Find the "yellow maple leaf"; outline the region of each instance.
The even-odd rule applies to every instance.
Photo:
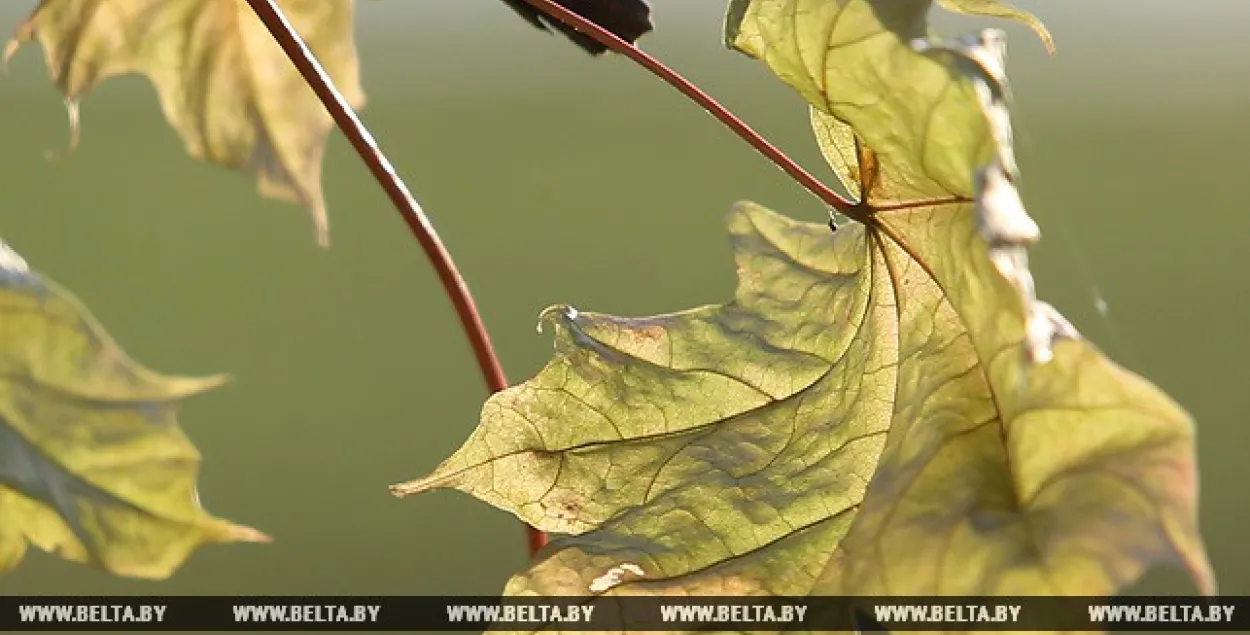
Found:
[[[146,77],[155,85],[166,119],[183,140],[190,156],[238,170],[256,173],[261,195],[306,206],[314,218],[319,243],[328,245],[328,226],[321,184],[322,160],[332,118],[244,0],[43,0],[20,26],[4,52],[6,62],[25,41],[36,40],[42,45],[50,75],[66,98],[76,135],[78,101],[107,78],[136,72]],[[353,107],[365,104],[355,43],[352,0],[280,0],[283,11]]]

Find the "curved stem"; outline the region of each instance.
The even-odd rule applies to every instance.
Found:
[[[273,0],[248,0],[250,6],[323,104],[337,125],[367,166],[426,253],[452,303],[472,347],[485,382],[492,393],[508,388],[508,382],[466,283],[458,271],[451,256],[427,216],[358,116]],[[528,540],[531,556],[546,543],[546,534],[527,526]]]
[[[675,71],[640,49],[593,22],[551,0],[523,0],[549,16],[575,28],[636,63],[700,106],[795,180],[829,207],[854,219],[863,220],[860,207],[844,198],[813,176],[782,151],[713,98]]]

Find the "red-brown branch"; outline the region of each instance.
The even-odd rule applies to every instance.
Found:
[[[828,206],[853,218],[862,217],[855,203],[845,199],[809,173],[783,152],[713,98],[675,71],[637,47],[591,21],[551,0],[523,0],[549,16],[577,29],[642,67],[700,106]]]
[[[490,392],[498,392],[508,387],[507,380],[467,285],[427,216],[358,116],[273,0],[248,0],[253,10],[317,96],[342,132],[367,166],[422,247],[452,303],[475,354],[480,371]],[[527,535],[531,556],[546,543],[546,535],[527,525]]]

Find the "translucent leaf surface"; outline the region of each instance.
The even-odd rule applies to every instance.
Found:
[[[558,355],[535,379],[490,398],[480,426],[464,447],[429,478],[404,486],[403,492],[455,486],[548,531],[581,534],[555,541],[548,557],[509,584],[510,593],[578,594],[625,562],[645,573],[623,575],[617,591],[656,593],[1090,593],[1117,588],[1154,562],[1182,562],[1209,591],[1211,579],[1196,532],[1192,425],[1185,413],[1149,383],[1116,366],[1083,341],[1061,341],[1049,365],[1022,364],[1023,321],[1013,288],[994,273],[968,204],[948,204],[889,217],[876,232],[854,224],[832,235],[825,226],[796,223],[753,205],[742,205],[730,218],[741,280],[735,301],[725,306],[651,318],[629,319],[556,311]]]
[[[824,225],[797,222],[746,202],[729,216],[740,286],[729,304],[646,318],[621,318],[556,307],[545,316],[556,328],[556,356],[535,378],[488,399],[478,428],[462,448],[427,477],[394,488],[401,495],[445,486],[465,491],[561,537],[507,587],[508,594],[800,594],[847,595],[1112,594],[1160,562],[1185,566],[1204,593],[1215,589],[1197,527],[1193,424],[1185,412],[1149,382],[1113,364],[1035,294],[1025,251],[1040,236],[1016,188],[1002,33],[989,31],[956,40],[925,39],[928,2],[905,0],[747,0],[731,2],[726,32],[731,45],[762,60],[811,102],[822,151],[861,203],[846,213],[859,221],[832,232]]]
[[[28,270],[22,260],[0,242],[0,572],[17,565],[30,543],[74,561],[89,563],[117,575],[166,579],[200,544],[268,540],[264,533],[209,516],[200,505],[196,484],[200,455],[175,422],[178,402],[223,383],[223,377],[195,378],[160,376],[129,359],[76,300],[64,290]]]
[[[321,182],[322,160],[332,119],[244,0],[42,0],[7,46],[5,58],[12,56],[22,42],[35,39],[42,45],[51,77],[67,98],[76,135],[78,104],[84,95],[112,76],[134,73],[145,75],[156,88],[165,117],[182,138],[190,156],[256,175],[261,194],[309,208],[321,243],[328,243],[328,228]],[[353,32],[353,2],[349,0],[280,0],[280,6],[352,106],[359,108],[364,104]]]

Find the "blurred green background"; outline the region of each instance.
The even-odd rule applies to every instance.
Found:
[[[209,511],[272,533],[274,544],[210,547],[197,553],[171,581],[126,581],[36,553],[0,582],[0,592],[42,594],[494,594],[527,560],[518,521],[464,495],[440,492],[400,501],[387,494],[387,484],[423,474],[459,445],[474,426],[485,391],[457,322],[419,248],[347,144],[335,133],[325,168],[334,247],[321,251],[304,211],[257,198],[251,180],[189,160],[161,117],[151,87],[135,77],[112,81],[84,101],[82,147],[67,158],[48,160],[67,140],[64,110],[32,46],[0,81],[0,234],[33,264],[79,294],[130,353],[157,370],[175,373],[230,372],[235,382],[186,405],[182,424],[205,455],[201,494]],[[560,39],[535,32],[496,0],[396,0],[360,3],[358,32],[369,104],[363,116],[433,219],[466,274],[512,380],[535,374],[551,353],[550,337],[533,332],[539,310],[556,302],[627,316],[666,312],[729,299],[735,280],[722,220],[734,200],[748,198],[803,219],[821,221],[823,208],[708,116],[623,59],[591,60]],[[1048,22],[1060,48],[1053,59],[1027,31],[1008,25],[1025,200],[1046,235],[1033,258],[1041,292],[1111,356],[1156,382],[1193,413],[1199,426],[1203,530],[1225,594],[1250,594],[1250,553],[1243,546],[1250,510],[1247,506],[1250,291],[1244,276],[1250,191],[1250,4],[1241,0],[1050,2],[1021,2]],[[757,64],[720,46],[721,0],[654,0],[658,31],[642,44],[713,93],[821,176],[832,178],[819,160],[801,101]],[[1155,572],[1137,590],[1186,593],[1191,589],[1177,572]],[[33,0],[0,6],[0,30],[12,29]],[[985,22],[943,17],[943,32],[963,31]]]

